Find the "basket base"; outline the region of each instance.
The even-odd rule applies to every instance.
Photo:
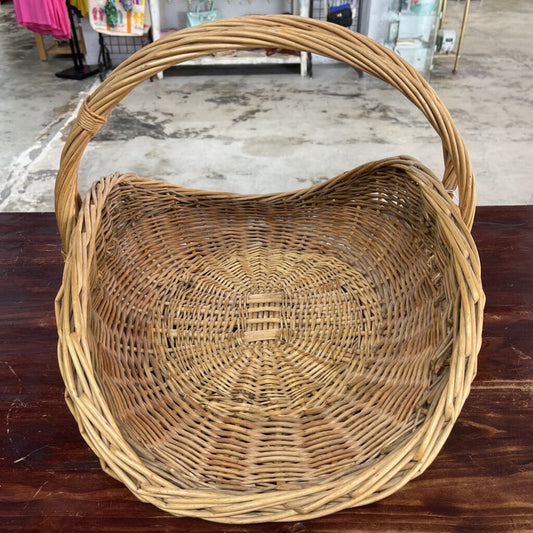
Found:
[[[117,177],[105,192],[95,191],[93,198],[107,197],[101,206],[101,226],[94,228],[96,252],[90,329],[97,340],[93,350],[94,368],[121,432],[147,465],[180,487],[240,491],[303,487],[326,482],[358,471],[403,441],[423,424],[429,405],[445,376],[434,374],[450,354],[448,319],[451,312],[445,285],[445,256],[435,224],[421,215],[419,185],[405,179],[369,180],[353,174],[321,187],[295,194],[281,202],[274,197],[245,197],[190,191],[135,177]],[[383,209],[383,200],[394,193],[394,203]]]

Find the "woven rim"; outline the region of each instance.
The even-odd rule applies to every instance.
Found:
[[[103,470],[123,482],[139,499],[153,504],[177,516],[192,516],[225,523],[244,523],[311,519],[349,507],[363,505],[384,498],[424,471],[433,460],[448,436],[467,396],[476,370],[477,354],[480,346],[482,313],[484,298],[481,290],[479,261],[473,241],[456,208],[451,202],[441,184],[412,160],[402,158],[373,163],[351,172],[355,176],[385,168],[401,168],[409,179],[419,183],[424,200],[430,212],[438,221],[442,238],[448,246],[458,293],[453,306],[453,347],[450,359],[448,380],[431,403],[425,422],[405,441],[399,442],[390,453],[386,454],[369,467],[341,478],[299,489],[240,492],[203,489],[182,489],[161,475],[142,459],[123,434],[107,401],[95,372],[89,336],[90,308],[90,271],[95,259],[95,234],[101,222],[106,198],[117,184],[125,180],[141,180],[134,176],[114,176],[93,187],[86,197],[71,242],[71,251],[66,262],[63,283],[56,302],[59,337],[59,363],[66,386],[66,401],[79,424],[81,434],[100,459]],[[312,195],[319,187],[335,187],[339,177],[304,192]]]
[[[474,183],[467,151],[447,111],[431,88],[410,66],[389,50],[366,38],[334,25],[290,16],[246,17],[236,20],[223,20],[178,32],[139,51],[120,67],[84,102],[66,143],[56,184],[56,213],[66,259],[63,283],[56,300],[59,340],[58,353],[61,372],[66,386],[66,400],[79,425],[81,434],[100,459],[103,470],[123,482],[138,498],[178,516],[190,516],[228,523],[242,523],[310,519],[350,507],[367,504],[387,496],[421,473],[432,462],[447,438],[466,398],[476,371],[477,354],[480,347],[484,296],[481,288],[479,257],[469,232],[474,214]],[[118,175],[105,179],[91,188],[82,205],[77,189],[78,166],[87,143],[102,125],[111,109],[140,82],[175,64],[219,50],[271,46],[304,50],[338,59],[390,83],[420,108],[442,139],[446,171],[442,183],[417,161],[407,157],[393,158],[369,164],[302,192],[234,197],[278,202],[296,195],[310,196],[334,188],[344,180],[372,176],[392,170],[416,184],[430,217],[438,222],[439,237],[445,242],[450,259],[450,273],[458,292],[452,302],[448,378],[429,403],[429,412],[411,436],[395,444],[393,450],[372,463],[371,467],[301,488],[259,492],[180,488],[143,459],[123,433],[108,403],[100,380],[96,374],[92,353],[91,308],[91,276],[94,272],[96,235],[103,220],[105,200],[120,183],[141,182],[154,187],[162,185],[131,175]],[[454,205],[447,190],[458,187],[459,207]],[[229,198],[233,195],[194,191],[199,194]],[[179,187],[167,185],[170,194]]]
[[[62,153],[55,191],[55,209],[64,250],[68,251],[69,237],[75,224],[80,202],[77,186],[78,169],[86,145],[104,123],[109,112],[132,90],[143,81],[172,66],[195,58],[225,50],[279,47],[311,52],[338,60],[370,74],[395,87],[419,108],[441,138],[445,165],[443,184],[448,191],[457,189],[461,214],[468,228],[472,226],[475,208],[475,194],[474,179],[468,152],[446,108],[430,85],[405,61],[392,51],[366,37],[334,24],[290,15],[275,16],[254,16],[220,20],[176,32],[141,49],[123,63],[86,99],[72,128]]]

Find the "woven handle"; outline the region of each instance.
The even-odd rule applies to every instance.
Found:
[[[442,140],[445,167],[443,182],[446,189],[457,189],[461,214],[468,228],[472,225],[475,206],[474,181],[468,152],[447,110],[433,89],[412,67],[393,52],[368,38],[337,25],[294,16],[281,15],[277,16],[254,16],[220,20],[174,33],[141,49],[118,67],[84,102],[63,149],[55,192],[56,215],[65,253],[68,252],[69,237],[75,225],[80,205],[80,199],[77,189],[77,178],[80,161],[87,143],[103,124],[112,108],[140,83],[161,71],[179,63],[219,51],[252,48],[274,48],[293,49],[310,52],[336,59],[379,78],[396,88],[421,110]]]

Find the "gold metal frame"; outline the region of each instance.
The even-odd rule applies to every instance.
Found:
[[[434,59],[447,58],[455,58],[453,73],[457,72],[462,50],[464,37],[465,34],[471,0],[465,0],[461,29],[457,45],[457,51],[449,54],[434,54]],[[438,31],[443,27],[445,20],[447,8],[447,0],[441,0],[440,13],[441,13],[439,25],[436,34],[437,35]]]

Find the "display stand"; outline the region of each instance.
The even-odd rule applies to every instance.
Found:
[[[232,66],[255,65],[298,65],[302,77],[311,76],[311,54],[303,51],[299,54],[284,53],[280,51],[273,53],[268,53],[264,50],[233,50],[222,53],[212,54],[189,60],[184,64],[188,66]],[[252,0],[233,2],[234,8],[232,2],[228,2],[228,7],[222,7],[223,2],[218,2],[224,18],[235,17],[247,14],[248,8]],[[298,16],[310,18],[312,0],[288,0],[290,4],[290,13]],[[185,0],[181,0],[182,6],[177,8],[183,15],[189,4]],[[258,4],[263,3],[258,0]],[[176,5],[181,3],[176,1]],[[235,11],[243,11],[238,13]]]
[[[88,65],[84,64],[84,57],[81,51],[73,16],[70,7],[70,2],[67,0],[66,2],[71,28],[71,37],[70,42],[71,54],[74,62],[74,66],[65,70],[56,73],[56,76],[60,78],[80,80],[90,77],[99,73],[100,69],[98,65]]]
[[[100,76],[102,82],[109,71],[139,49],[153,42],[152,31],[150,28],[147,33],[142,36],[124,35],[111,35],[99,33],[99,55],[98,59]]]
[[[51,46],[45,46],[44,36],[42,34],[34,32],[34,33],[38,54],[41,61],[47,61],[49,55],[59,55],[63,56],[67,55],[71,55],[71,50],[69,41],[57,41]],[[79,17],[76,22],[76,31],[78,36],[81,53],[86,56],[86,50],[83,32]]]
[[[465,2],[461,26],[456,52],[447,53],[436,53],[433,58],[440,59],[444,58],[448,59],[455,58],[454,64],[453,73],[457,72],[461,55],[466,28],[470,5],[470,0],[465,0]],[[447,0],[441,0],[439,30],[443,28],[446,16],[447,8]]]

